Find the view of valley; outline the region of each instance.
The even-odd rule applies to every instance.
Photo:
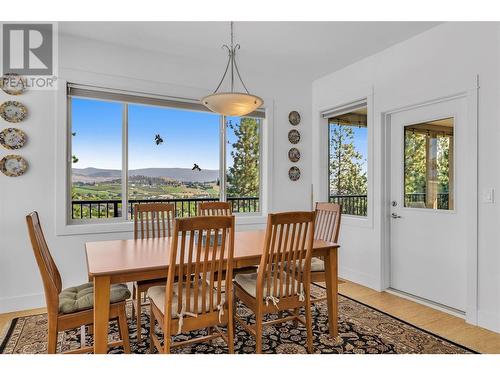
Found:
[[[172,108],[127,104],[127,163],[129,167],[126,177],[121,168],[123,155],[122,132],[123,119],[122,103],[76,98],[72,98],[72,160],[71,195],[73,219],[95,219],[125,217],[131,220],[135,205],[147,202],[166,202],[175,204],[178,216],[195,215],[199,201],[215,201],[220,199],[219,159],[222,148],[227,154],[226,198],[232,205],[234,212],[255,212],[259,210],[260,170],[260,120],[255,118],[226,117],[226,146],[221,148],[220,129],[220,116],[210,113],[180,110]],[[163,166],[177,166],[168,168]]]
[[[198,198],[218,197],[219,193],[218,178],[218,170],[210,170],[195,171],[185,168],[148,168],[150,169],[130,170],[128,175],[129,193],[129,198],[134,200],[151,199]],[[72,181],[72,200],[121,200],[121,171],[90,168],[81,169],[73,168]]]

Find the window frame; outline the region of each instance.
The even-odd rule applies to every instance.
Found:
[[[368,203],[367,216],[363,217],[350,215],[343,215],[342,226],[373,229],[375,225],[375,219],[380,213],[379,208],[374,205],[376,194],[379,194],[374,179],[374,171],[376,163],[376,156],[374,153],[375,138],[379,136],[375,130],[376,114],[374,103],[374,87],[363,87],[354,92],[332,101],[318,105],[314,111],[314,115],[316,120],[316,125],[313,130],[317,134],[313,134],[313,138],[317,140],[318,146],[316,155],[318,167],[314,169],[316,174],[313,178],[313,195],[312,208],[314,201],[325,202],[329,201],[329,161],[328,136],[329,138],[328,118],[342,113],[346,113],[352,111],[354,107],[367,106],[368,145],[368,166],[367,171]]]
[[[326,120],[327,146],[326,156],[327,160],[327,202],[330,202],[331,192],[330,186],[331,180],[331,167],[330,163],[331,141],[331,118],[352,112],[352,111],[363,108],[367,108],[367,134],[366,138],[367,148],[366,173],[367,179],[366,190],[366,215],[359,215],[344,213],[341,214],[345,217],[360,220],[366,220],[371,217],[371,212],[372,208],[371,203],[372,198],[370,192],[371,188],[370,179],[370,170],[371,166],[370,161],[371,157],[370,148],[371,143],[370,140],[371,134],[370,125],[370,109],[368,105],[368,99],[365,98],[341,107],[337,109],[326,110],[321,113],[322,117]],[[339,124],[338,124],[340,126],[344,126]]]
[[[93,86],[75,85],[81,87],[95,88],[104,95],[108,92],[117,95],[130,95],[147,100],[150,96],[156,104],[163,98],[172,105],[151,104],[146,102],[128,102],[98,97],[70,95],[68,88],[73,83],[65,82],[65,88],[64,92],[66,113],[65,120],[66,139],[65,178],[65,228],[74,227],[70,232],[76,231],[80,232],[79,228],[95,225],[117,224],[121,227],[111,232],[131,231],[127,228],[134,222],[128,218],[128,193],[129,189],[128,182],[128,133],[129,127],[128,108],[130,104],[199,112],[214,113],[208,110],[192,109],[191,107],[199,107],[198,101],[191,99],[168,97],[162,95],[148,94],[142,92],[138,93],[131,91],[108,89]],[[72,186],[72,144],[73,140],[71,136],[72,130],[72,98],[77,98],[118,103],[122,104],[122,151],[121,200],[122,208],[121,217],[72,219],[73,208],[71,196]],[[268,201],[264,196],[264,128],[268,120],[268,114],[265,108],[260,108],[249,115],[258,113],[258,116],[242,116],[241,118],[248,117],[259,118],[259,130],[259,210],[254,212],[236,212],[235,215],[239,218],[246,218],[251,220],[247,224],[260,224],[267,210]],[[221,184],[219,195],[219,201],[227,201],[227,147],[226,143],[227,139],[226,116],[218,114],[219,120],[219,177]],[[174,105],[179,102],[179,106]]]

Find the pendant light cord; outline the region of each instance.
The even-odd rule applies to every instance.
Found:
[[[240,81],[247,94],[249,94],[249,92],[241,77],[236,61],[235,56],[236,58],[236,50],[240,48],[239,44],[234,45],[233,21],[230,21],[230,35],[231,41],[229,46],[225,44],[221,47],[228,49],[229,58],[223,75],[218,85],[213,93],[216,94],[224,81],[228,71],[230,65],[231,67],[231,93],[234,93],[234,72],[236,69],[236,74]]]

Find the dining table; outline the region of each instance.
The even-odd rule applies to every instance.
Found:
[[[110,290],[110,284],[166,278],[169,266],[169,257],[171,242],[171,237],[158,238],[86,242],[85,247],[89,280],[94,282],[94,354],[105,354],[108,350],[108,337]],[[321,240],[314,240],[312,256],[323,258],[325,266],[325,283],[327,298],[329,335],[336,337],[338,333],[338,244]],[[265,230],[239,231],[235,233],[233,265],[234,269],[259,265],[264,246],[265,236]]]

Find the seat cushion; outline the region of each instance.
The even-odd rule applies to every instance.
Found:
[[[244,291],[256,299],[257,272],[252,274],[239,274],[235,276],[234,282],[240,286]],[[267,279],[264,282],[264,291],[263,296],[266,297],[267,293]],[[299,295],[300,290],[298,286],[298,282],[295,281],[296,284],[295,289]],[[273,297],[280,297],[280,291],[278,287],[278,295]],[[271,292],[273,291],[274,281],[272,281]],[[277,285],[279,286],[280,281],[278,278]],[[287,277],[284,274],[283,277]]]
[[[148,289],[147,295],[164,315],[165,312],[165,298],[166,286],[154,286]],[[194,293],[195,283],[191,281],[190,292],[190,311],[186,312],[195,313],[203,313],[202,304],[202,287],[203,285],[201,280],[198,281],[198,311],[194,311]],[[176,317],[178,310],[178,284],[174,282],[172,305],[172,316]],[[206,305],[205,312],[210,311],[209,306],[209,301],[210,293],[213,293],[214,304],[216,304],[217,298],[217,290],[211,290],[209,284],[205,281],[206,289]],[[185,298],[187,284],[184,284],[181,292]],[[224,296],[222,293],[222,304],[224,301]]]
[[[93,283],[86,283],[81,285],[64,289],[59,295],[59,312],[64,314],[73,313],[79,311],[91,309],[93,308],[94,290]],[[115,303],[124,301],[130,297],[131,293],[125,284],[112,284],[110,290],[110,303]]]
[[[311,260],[311,272],[324,272],[325,270],[324,266],[324,262],[322,258],[314,257],[312,257]],[[297,260],[296,264],[298,268],[298,266],[299,264]]]
[[[324,272],[325,270],[324,262],[321,258],[313,257],[311,259],[311,272]]]

